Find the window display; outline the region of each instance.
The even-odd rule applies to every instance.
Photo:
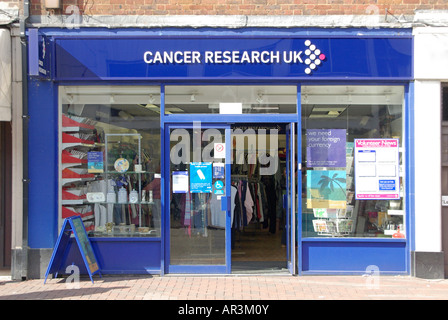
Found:
[[[380,237],[405,238],[404,174],[403,114],[404,88],[400,86],[302,86],[302,221],[304,237]]]
[[[159,237],[161,225],[160,184],[160,96],[158,87],[90,86],[80,87],[66,86],[60,88],[61,106],[61,142],[60,146],[61,190],[60,198],[61,208],[61,220],[74,215],[81,216],[89,236],[102,237]]]

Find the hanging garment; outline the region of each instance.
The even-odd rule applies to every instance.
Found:
[[[237,230],[241,230],[242,228],[242,217],[241,194],[240,192],[241,188],[241,182],[242,181],[238,182],[236,186],[232,186],[235,191],[233,215],[232,224],[233,229]]]
[[[249,224],[252,219],[253,215],[253,210],[254,202],[251,193],[249,184],[247,184],[245,202],[244,200],[244,205],[246,209],[247,224],[248,222]]]
[[[211,217],[211,225],[217,227],[225,228],[226,226],[226,212],[221,210],[221,199],[220,199],[215,195],[213,195],[210,201]]]
[[[246,191],[247,186],[247,182],[245,181],[241,181],[241,194],[240,192],[241,198],[241,203],[242,213],[241,217],[242,221],[241,227],[247,226],[248,223],[247,218],[247,210],[245,204],[245,200],[247,195]]]
[[[262,193],[262,184],[260,183],[258,183],[258,187],[257,189],[258,193],[259,205],[259,221],[262,222],[264,221],[263,202]]]
[[[235,213],[234,212],[236,208],[236,202],[235,204],[236,199],[237,189],[235,186],[231,186],[231,223],[233,226],[234,217]]]

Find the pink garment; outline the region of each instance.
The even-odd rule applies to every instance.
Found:
[[[246,212],[247,222],[248,224],[251,220],[253,215],[253,207],[254,203],[249,189],[249,185],[247,185],[246,192],[246,196],[244,204],[246,208]]]

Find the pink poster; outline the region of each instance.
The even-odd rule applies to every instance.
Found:
[[[400,181],[399,174],[400,170],[399,155],[399,143],[398,139],[355,139],[354,153],[355,171],[355,195],[356,199],[389,200],[400,198]]]

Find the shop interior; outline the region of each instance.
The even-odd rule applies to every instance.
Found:
[[[248,125],[232,127],[233,137],[231,176],[232,188],[237,188],[237,197],[232,224],[232,272],[239,273],[258,273],[281,272],[287,270],[286,239],[286,211],[283,207],[283,196],[286,192],[286,125],[276,125],[248,124]],[[274,163],[272,172],[268,171],[263,172],[263,165],[258,161],[251,161],[251,156],[263,156],[264,150],[252,147],[257,139],[263,139],[265,135],[257,135],[260,130],[270,132],[277,145],[275,150],[271,149],[269,144],[272,140],[268,139],[267,149],[275,154],[266,153]],[[246,133],[247,141],[244,152],[238,153],[235,141],[238,137],[238,132],[252,132],[252,135]],[[244,162],[237,159],[244,156]]]

